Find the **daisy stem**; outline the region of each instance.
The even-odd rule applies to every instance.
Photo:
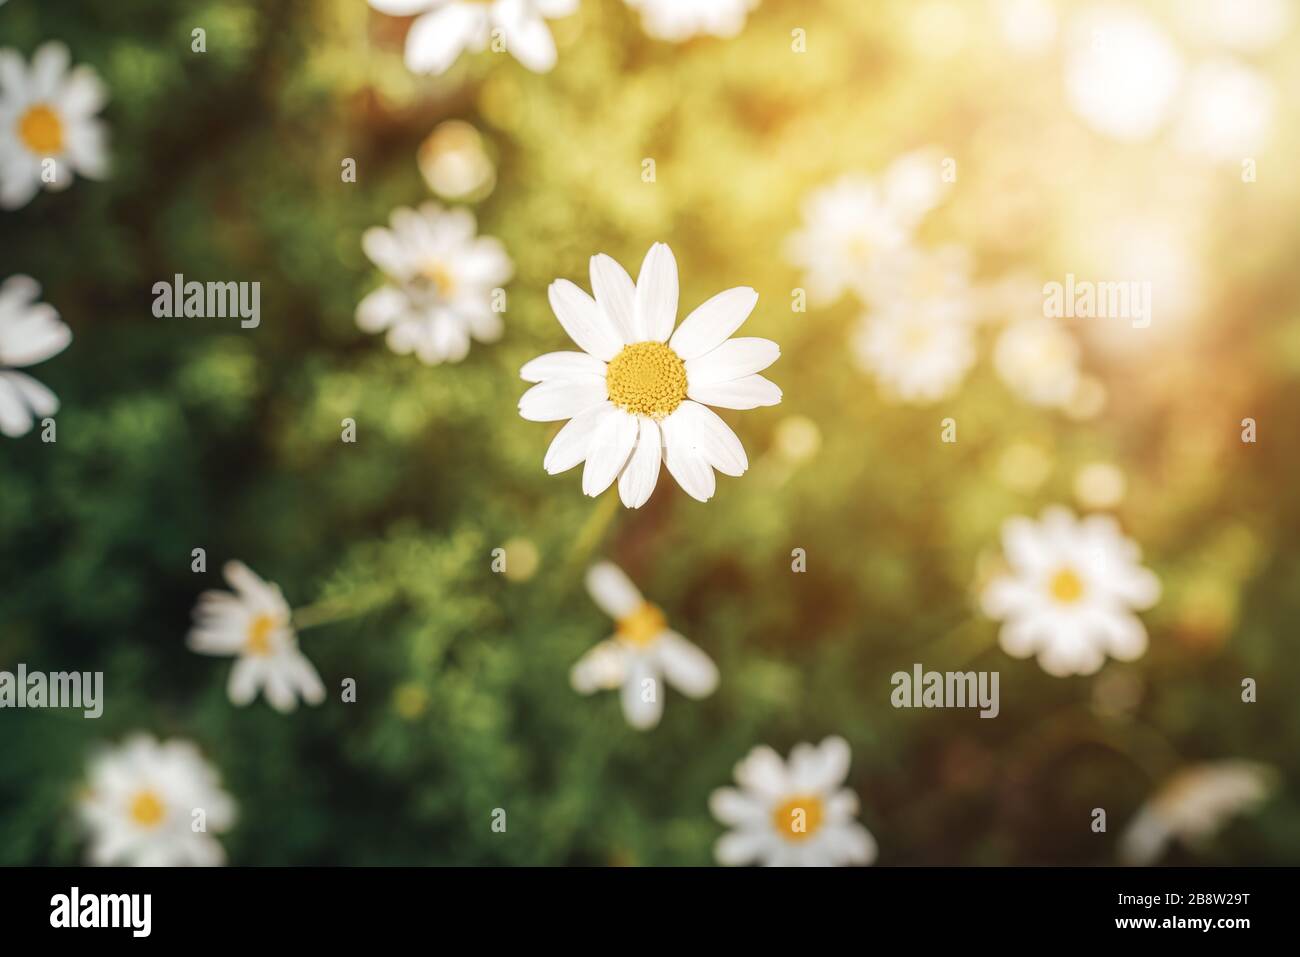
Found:
[[[570,569],[586,562],[604,537],[620,503],[617,487],[611,487],[592,509],[585,522],[574,537],[568,557],[568,565]]]
[[[395,589],[387,584],[363,586],[343,595],[322,599],[293,611],[292,616],[292,625],[298,631],[361,615],[385,603],[394,596]]]

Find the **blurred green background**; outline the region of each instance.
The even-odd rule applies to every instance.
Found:
[[[708,864],[719,827],[705,803],[751,746],[846,736],[854,749],[850,779],[885,864],[1113,863],[1120,827],[1168,774],[1195,761],[1248,757],[1281,770],[1276,798],[1179,862],[1300,864],[1300,654],[1300,518],[1295,413],[1300,404],[1300,192],[1294,98],[1282,101],[1257,182],[1244,187],[1236,169],[1185,160],[1157,143],[1117,144],[1092,133],[1062,105],[1060,55],[1010,56],[991,7],[970,3],[763,0],[735,40],[654,41],[618,0],[585,0],[578,15],[553,22],[560,64],[542,77],[490,52],[464,57],[442,78],[412,76],[401,61],[405,22],[370,11],[361,0],[140,0],[111,4],[12,1],[0,9],[0,42],[25,54],[56,37],[108,82],[113,174],[0,216],[1,271],[33,275],[75,334],[69,350],[34,370],[62,399],[56,445],[29,436],[0,443],[0,668],[104,670],[107,707],[97,722],[70,711],[0,712],[0,864],[78,863],[83,847],[71,805],[91,746],[138,729],[196,740],[240,805],[239,824],[221,839],[234,864]],[[1183,243],[1195,292],[1179,330],[1124,351],[1085,341],[1084,368],[1105,387],[1105,407],[1085,420],[1024,404],[994,374],[987,351],[957,396],[931,407],[892,406],[846,355],[858,305],[790,311],[801,277],[781,252],[808,192],[847,171],[879,172],[901,152],[928,145],[959,161],[958,184],[922,227],[925,243],[964,243],[984,284],[1018,270],[1055,280],[1100,260],[1095,221],[1121,213]],[[517,417],[521,364],[565,343],[544,292],[561,275],[587,287],[587,257],[605,251],[633,270],[658,239],[676,252],[686,310],[727,286],[754,285],[761,301],[744,332],[780,342],[780,407],[723,415],[745,442],[752,469],[700,505],[663,475],[650,504],[635,513],[581,496],[577,472],[549,478],[540,465],[553,429]],[[1113,462],[1128,480],[1116,513],[1164,584],[1145,658],[1061,680],[1002,653],[973,599],[1005,518],[1074,498],[1080,467]],[[354,307],[380,278],[360,250],[361,231],[432,196],[415,157],[422,141],[447,118],[479,128],[496,163],[496,188],[474,207],[483,233],[501,238],[515,264],[504,338],[454,365],[429,368],[356,329]],[[300,606],[324,599],[353,604],[356,615],[302,634],[331,698],[288,717],[226,701],[227,663],[185,649],[191,606],[228,559],[242,559]],[[672,694],[661,727],[643,734],[624,725],[614,693],[582,699],[568,687],[568,668],[611,627],[582,589],[582,570],[599,556],[618,561],[679,630],[719,661],[721,688],[699,704]],[[1001,671],[1001,715],[891,709],[889,675],[913,664]],[[262,282],[262,324],[152,318],[152,284],[180,272],[192,279]],[[1252,57],[1282,90],[1300,88],[1300,35]],[[493,574],[492,548],[539,556],[532,576]],[[1242,417],[1259,421],[1259,443],[1240,443]],[[938,441],[944,416],[960,422],[956,445]],[[1144,4],[1177,32],[1174,4]],[[1240,703],[1245,676],[1259,681],[1259,703]],[[192,548],[207,549],[209,573],[190,572]],[[339,442],[342,418],[357,419],[357,444]],[[508,834],[490,831],[492,808],[508,810]],[[1096,806],[1109,810],[1109,833],[1088,828]],[[340,182],[342,158],[357,160],[358,183]],[[791,573],[791,549],[807,549],[807,573]],[[207,30],[207,53],[190,52],[191,29]],[[807,30],[808,53],[791,53],[792,29]],[[355,705],[338,700],[346,677],[359,685]],[[645,157],[656,159],[656,183],[640,179]]]

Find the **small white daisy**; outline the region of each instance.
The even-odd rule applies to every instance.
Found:
[[[994,348],[994,367],[1004,382],[1027,402],[1039,406],[1062,408],[1077,394],[1080,378],[1079,347],[1073,336],[1054,319],[1040,317],[1020,320],[1009,325],[1000,333]]]
[[[933,150],[918,150],[895,159],[879,180],[860,174],[848,174],[810,194],[802,205],[803,227],[789,237],[786,244],[786,259],[805,272],[804,280],[810,300],[816,304],[830,304],[847,291],[859,291],[863,277],[876,263],[879,255],[903,249],[924,216],[940,202],[950,186],[942,177],[941,157]]]
[[[28,68],[19,52],[11,49],[0,50],[0,208],[13,209],[26,205],[43,185],[52,191],[69,187],[75,174],[102,180],[108,173],[107,128],[96,116],[107,100],[107,90],[95,71],[85,64],[69,71],[70,53],[66,45],[53,40],[37,49]],[[51,161],[50,175],[46,176],[46,161]]]
[[[89,762],[87,789],[78,801],[78,811],[90,837],[88,860],[94,865],[167,866],[187,865],[210,866],[224,864],[225,851],[214,835],[227,831],[234,824],[235,804],[221,786],[218,774],[191,742],[175,739],[162,743],[143,733],[128,737],[121,746],[103,751]]]
[[[1013,657],[1024,658],[1036,654],[1042,669],[1055,676],[1096,673],[1108,654],[1120,660],[1135,660],[1145,652],[1148,640],[1144,625],[1131,611],[1151,608],[1159,599],[1160,583],[1154,573],[1140,565],[1140,546],[1123,535],[1114,517],[1095,514],[1079,520],[1068,507],[1056,506],[1045,509],[1039,522],[1016,516],[1004,522],[1002,537],[1009,573],[991,580],[981,595],[986,615],[1002,622],[1000,646]]]
[[[735,778],[741,789],[726,787],[715,790],[710,797],[710,809],[717,820],[735,829],[722,836],[715,846],[715,858],[723,865],[742,865],[757,862],[769,866],[831,866],[847,864],[871,864],[878,854],[874,837],[856,820],[859,808],[857,794],[842,786],[847,778],[851,755],[846,740],[832,735],[816,746],[804,743],[794,746],[786,763],[771,747],[757,746],[735,767]]]
[[[369,5],[379,12],[394,16],[417,16],[406,37],[405,63],[415,73],[441,74],[451,67],[463,51],[483,51],[494,37],[499,37],[505,49],[527,68],[535,72],[546,72],[554,67],[557,57],[556,47],[546,20],[571,15],[578,10],[579,0],[369,0]]]
[[[875,311],[863,317],[851,344],[859,366],[877,380],[883,394],[890,400],[916,404],[933,403],[950,395],[960,386],[976,359],[974,336],[969,323],[950,319],[943,303],[938,301],[901,302],[888,309]]]
[[[759,0],[625,0],[629,6],[640,10],[644,29],[651,36],[671,42],[680,42],[700,34],[708,34],[720,37],[732,37],[738,34],[744,26],[748,13],[758,5]]]
[[[1243,760],[1226,760],[1191,766],[1180,771],[1164,783],[1139,810],[1120,839],[1120,856],[1127,864],[1144,865],[1156,863],[1172,840],[1194,845],[1206,841],[1233,816],[1254,809],[1265,801],[1273,791],[1274,771],[1266,766]]]
[[[615,634],[592,648],[571,669],[571,684],[581,695],[620,687],[623,712],[630,726],[645,730],[657,725],[663,713],[663,681],[689,697],[699,700],[711,694],[718,684],[718,671],[713,661],[699,648],[668,627],[663,611],[643,598],[638,589],[617,566],[605,561],[590,568],[586,577],[587,589],[597,605],[617,622]]]
[[[52,306],[38,301],[40,286],[28,276],[16,275],[6,280],[0,287],[0,431],[11,438],[27,434],[36,419],[54,415],[59,407],[58,399],[48,388],[24,373],[14,370],[45,361],[65,349],[72,340],[72,332]]]
[[[414,354],[424,363],[459,362],[467,355],[471,339],[486,343],[498,340],[504,326],[499,312],[494,309],[493,293],[511,278],[514,267],[499,239],[477,235],[474,214],[463,208],[447,210],[430,201],[417,210],[401,207],[391,213],[391,228],[373,227],[364,232],[361,245],[369,258],[383,271],[390,282],[367,295],[357,307],[357,326],[369,333],[387,331],[386,342],[397,355]]]
[[[594,299],[569,280],[557,279],[548,289],[551,307],[568,335],[584,351],[548,353],[523,366],[520,377],[535,384],[519,401],[520,414],[530,421],[570,420],[554,438],[543,465],[553,475],[586,463],[581,481],[584,494],[596,497],[617,479],[620,497],[627,507],[638,508],[648,500],[656,484],[662,462],[688,495],[705,502],[715,493],[715,469],[733,477],[745,473],[749,462],[738,437],[707,405],[740,410],[779,404],[783,393],[760,373],[779,357],[779,346],[763,338],[731,338],[753,310],[758,293],[746,286],[720,292],[690,313],[674,331],[678,305],[678,272],[670,247],[656,242],[646,254],[636,285],[617,262],[603,254],[592,257],[590,267]]]
[[[278,586],[265,582],[242,563],[229,561],[223,568],[224,576],[235,592],[210,590],[203,593],[194,609],[194,626],[186,639],[191,650],[208,655],[238,657],[230,673],[227,690],[230,700],[237,705],[248,705],[261,690],[271,705],[282,713],[295,710],[299,696],[310,704],[320,704],[325,698],[325,689],[315,668],[299,649],[296,635],[291,623],[291,611]]]

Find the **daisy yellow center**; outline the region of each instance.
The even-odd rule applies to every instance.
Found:
[[[1071,604],[1079,600],[1083,596],[1084,584],[1079,575],[1072,568],[1066,567],[1057,571],[1049,581],[1049,591],[1054,600],[1062,604]]]
[[[787,840],[797,842],[805,840],[812,836],[822,825],[824,816],[824,805],[819,797],[808,795],[792,797],[779,804],[773,811],[773,825],[778,835]]]
[[[265,656],[271,653],[272,648],[270,639],[278,624],[277,619],[269,614],[261,613],[254,617],[248,627],[245,645],[245,652],[250,655]]]
[[[135,795],[130,805],[129,814],[134,823],[145,828],[151,828],[157,826],[162,820],[165,814],[165,806],[159,797],[152,791],[144,790]]]
[[[455,277],[445,264],[440,261],[435,260],[426,264],[421,270],[421,276],[429,282],[435,289],[439,296],[445,299],[450,298],[454,295],[457,285]]]
[[[648,341],[628,345],[608,363],[606,374],[607,394],[612,403],[630,413],[659,419],[673,412],[686,397],[687,381],[684,363],[671,348],[660,342]]]
[[[31,152],[41,155],[48,155],[60,152],[64,142],[63,125],[57,113],[47,105],[37,104],[29,108],[21,117],[18,123],[18,132],[22,141]]]
[[[645,647],[651,644],[662,634],[666,627],[666,619],[662,611],[657,606],[644,601],[640,606],[627,615],[617,621],[616,636],[624,642],[637,647]]]
[[[933,332],[927,325],[913,325],[903,331],[903,344],[906,351],[911,354],[924,353],[931,344],[933,337]]]

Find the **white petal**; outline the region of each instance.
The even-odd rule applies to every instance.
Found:
[[[445,0],[367,0],[369,6],[381,13],[391,16],[401,17],[410,16],[423,12],[441,4]]]
[[[606,370],[606,363],[584,352],[560,351],[542,355],[526,363],[520,370],[520,376],[525,381],[536,383],[549,379],[594,375],[604,377]]]
[[[17,390],[22,399],[34,415],[39,418],[55,415],[59,408],[59,401],[51,390],[35,379],[23,373],[11,371],[2,374]]]
[[[672,251],[665,243],[654,243],[643,261],[636,285],[636,329],[638,341],[650,340],[664,342],[669,339],[676,321],[679,291],[677,266]]]
[[[718,407],[742,410],[763,406],[773,406],[781,402],[782,394],[780,388],[763,376],[755,374],[727,382],[708,385],[692,386],[688,389],[688,396],[698,402]]]
[[[698,358],[717,348],[735,332],[749,316],[757,302],[758,294],[754,289],[747,287],[736,287],[717,294],[692,311],[684,320],[670,341],[670,345],[679,356],[685,360]]]
[[[325,697],[325,688],[316,668],[300,651],[294,650],[288,654],[285,664],[286,676],[297,689],[303,700],[310,704],[317,705],[323,702]]]
[[[545,456],[543,465],[546,472],[553,475],[566,471],[585,461],[591,446],[591,441],[596,429],[604,417],[620,412],[611,403],[604,402],[574,416],[555,436]]]
[[[588,571],[586,577],[586,587],[594,602],[610,617],[617,620],[629,615],[644,603],[641,593],[621,569],[613,563],[605,561],[592,566]]]
[[[735,827],[770,827],[770,810],[766,801],[731,787],[714,789],[709,798],[709,808],[714,817],[721,823]]]
[[[598,644],[581,657],[571,670],[570,681],[573,689],[582,694],[590,694],[600,690],[609,690],[620,687],[625,683],[627,671],[627,652],[624,644],[614,639],[608,639]]]
[[[555,315],[572,340],[584,351],[606,362],[613,358],[622,348],[623,344],[612,322],[600,309],[594,300],[573,283],[564,279],[558,279],[548,287],[548,297]]]
[[[67,72],[70,62],[70,52],[67,46],[60,41],[49,41],[38,48],[32,57],[29,76],[32,91],[37,99],[48,101],[54,99],[59,85]]]
[[[607,395],[604,377],[583,376],[574,378],[548,380],[532,386],[519,400],[519,411],[523,418],[532,421],[553,421],[571,418],[607,400]]]
[[[229,700],[237,706],[246,706],[256,697],[262,678],[262,670],[259,660],[248,657],[241,657],[233,664],[227,683],[227,692]]]
[[[409,306],[409,301],[405,295],[393,286],[382,286],[364,297],[358,305],[356,315],[358,327],[365,332],[376,333],[388,328],[404,316]]]
[[[655,644],[655,651],[666,680],[676,689],[689,697],[700,699],[712,694],[718,683],[718,669],[710,657],[695,645],[675,632],[665,632]]]
[[[636,287],[627,272],[614,259],[604,254],[597,254],[590,259],[590,275],[593,293],[599,306],[617,327],[624,343],[639,341],[636,335]]]
[[[70,118],[79,119],[88,117],[100,111],[106,103],[108,96],[107,86],[90,66],[81,65],[72,70],[66,79],[57,104],[61,111]]]
[[[687,418],[675,412],[660,423],[664,441],[664,463],[680,486],[690,495],[700,501],[708,501],[715,492],[716,480],[712,469],[701,452]]]
[[[638,656],[629,663],[628,678],[621,691],[621,700],[625,718],[631,726],[639,730],[647,730],[657,725],[661,719],[664,701],[664,692],[661,679],[646,656]]]
[[[407,35],[405,51],[405,63],[412,72],[440,74],[446,71],[466,48],[476,44],[486,31],[487,22],[485,9],[470,4],[454,3],[421,16],[415,21]]]
[[[762,859],[768,856],[773,845],[775,835],[769,830],[757,827],[729,831],[717,840],[714,850],[715,857],[719,864],[726,866],[743,866]]]
[[[543,73],[553,69],[557,58],[555,43],[549,28],[544,20],[519,0],[514,0],[514,5],[521,9],[521,14],[517,16],[502,15],[502,7],[508,8],[511,0],[499,0],[496,8],[506,49],[521,63],[534,72]]]
[[[688,382],[694,387],[730,381],[763,371],[780,357],[780,349],[776,343],[763,338],[743,337],[728,340],[705,355],[685,362]]]
[[[600,419],[593,432],[583,473],[582,486],[584,494],[594,497],[606,490],[614,481],[627,462],[637,438],[638,430],[636,417],[620,412]]]
[[[637,443],[619,479],[619,493],[624,506],[631,508],[640,508],[648,500],[656,485],[661,463],[661,436],[659,427],[654,420],[640,417]]]
[[[747,457],[742,444],[734,432],[716,413],[699,403],[687,400],[681,403],[673,416],[683,430],[688,428],[692,447],[702,455],[705,461],[715,469],[733,477],[742,475],[748,468]]]
[[[32,425],[32,417],[16,386],[10,381],[11,376],[7,374],[0,374],[0,433],[12,438],[20,437],[28,432]]]

